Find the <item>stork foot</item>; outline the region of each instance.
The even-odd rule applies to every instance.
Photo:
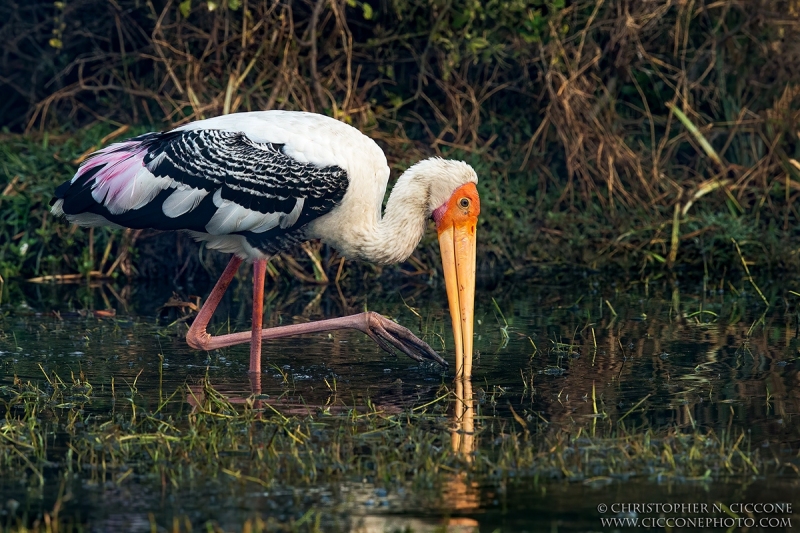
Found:
[[[396,349],[417,361],[422,362],[429,360],[436,362],[446,370],[448,363],[434,350],[425,342],[417,337],[408,329],[375,312],[367,312],[366,317],[366,327],[363,331],[379,345],[385,351],[394,354]]]

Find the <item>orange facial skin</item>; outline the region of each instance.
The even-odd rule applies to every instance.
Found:
[[[445,228],[458,227],[472,227],[472,235],[474,233],[480,211],[480,200],[475,183],[468,183],[456,189],[447,202],[434,211],[433,215],[439,235]],[[464,201],[468,202],[465,206]]]
[[[473,338],[473,326],[476,262],[476,235],[477,219],[480,212],[480,201],[475,184],[469,183],[457,189],[446,203],[434,211],[433,217],[436,222],[442,260],[444,276],[453,328],[455,356],[456,381],[471,379]]]

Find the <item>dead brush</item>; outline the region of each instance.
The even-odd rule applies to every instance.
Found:
[[[81,99],[87,92],[127,95],[126,119],[136,123],[142,121],[153,123],[163,120],[172,125],[237,111],[283,108],[322,112],[326,110],[335,116],[366,125],[369,106],[365,105],[363,92],[373,84],[358,87],[359,72],[352,69],[352,41],[343,13],[344,6],[338,2],[326,3],[318,0],[308,14],[307,6],[299,3],[223,2],[217,12],[204,5],[192,11],[190,3],[176,4],[170,1],[161,9],[147,3],[148,16],[156,23],[150,28],[144,28],[133,16],[117,13],[113,21],[119,37],[119,51],[109,51],[91,58],[76,58],[63,73],[66,77],[73,69],[79,70],[77,80],[52,93],[33,107],[26,128],[44,128],[49,114],[65,107],[92,114]],[[136,31],[149,33],[148,44],[142,47],[131,33]],[[129,76],[130,62],[147,72],[145,77]],[[326,51],[326,66],[321,71],[317,65],[320,47]],[[345,97],[338,100],[332,96],[334,92]]]
[[[800,219],[795,203],[800,191],[796,126],[800,120],[800,31],[798,0],[599,1],[547,2],[498,9],[461,0],[441,5],[416,0],[390,4],[312,0],[137,3],[129,0],[99,6],[98,0],[76,0],[41,18],[41,4],[1,5],[4,63],[0,83],[14,94],[0,111],[10,130],[31,132],[98,121],[118,127],[144,122],[162,128],[220,114],[246,110],[291,109],[326,113],[357,126],[386,146],[391,163],[401,167],[425,155],[438,154],[467,160],[479,170],[485,203],[482,226],[487,231],[481,255],[517,271],[533,261],[637,267],[692,265],[723,269],[736,255],[729,241],[761,243],[744,251],[764,265],[797,266],[799,244],[791,232]],[[325,250],[292,253],[300,268],[287,259],[285,268],[303,281],[324,282],[339,265]],[[57,47],[43,45],[60,26]],[[430,266],[430,252],[419,252],[418,261]]]
[[[678,249],[704,233],[717,234],[720,228],[694,218],[689,207],[703,196],[707,209],[726,204],[734,216],[753,216],[779,220],[786,231],[796,217],[795,171],[786,153],[796,145],[793,128],[800,118],[796,70],[787,68],[798,47],[787,45],[783,24],[794,28],[799,22],[796,2],[788,2],[788,12],[779,13],[777,2],[757,2],[763,16],[757,33],[761,39],[760,62],[730,49],[729,44],[741,32],[749,32],[746,16],[756,5],[733,1],[716,4],[685,2],[604,2],[565,10],[550,24],[552,35],[564,20],[577,31],[567,39],[552,39],[542,54],[547,105],[543,114],[543,128],[528,141],[523,168],[537,142],[535,153],[546,153],[549,129],[565,148],[564,175],[553,179],[561,194],[553,206],[600,205],[607,220],[596,222],[600,227],[618,227],[612,240],[600,235],[597,255],[637,253],[672,265],[678,256]],[[755,78],[745,84],[737,75],[742,72],[764,72],[771,67],[785,76],[754,88]],[[637,220],[622,230],[618,207]],[[786,194],[773,194],[778,187]]]

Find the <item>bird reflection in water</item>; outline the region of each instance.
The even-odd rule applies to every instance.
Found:
[[[307,416],[315,414],[321,409],[325,409],[332,414],[350,410],[332,398],[328,398],[327,405],[314,401],[307,403],[303,398],[285,395],[271,397],[263,393],[262,386],[262,373],[250,373],[248,377],[248,385],[241,381],[218,385],[212,384],[206,380],[200,383],[188,386],[186,401],[192,408],[193,412],[207,410],[215,404],[225,404],[245,406],[253,411],[258,419],[265,413],[274,413],[279,411],[282,416]]]
[[[455,398],[453,412],[453,427],[451,435],[451,444],[453,453],[462,457],[465,462],[469,464],[473,462],[476,449],[475,428],[475,399],[473,395],[471,381],[458,379],[455,383]],[[479,487],[477,482],[469,480],[467,472],[462,471],[455,474],[445,485],[445,503],[454,514],[467,514],[475,511],[479,508],[480,502]],[[476,519],[461,516],[448,518],[446,525],[448,532],[459,532],[478,531],[480,525]]]

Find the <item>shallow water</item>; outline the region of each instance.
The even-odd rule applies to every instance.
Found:
[[[430,413],[430,431],[440,433],[440,444],[466,457],[498,454],[498,441],[517,433],[536,449],[577,436],[613,438],[621,429],[633,434],[668,432],[724,435],[774,464],[769,471],[754,467],[747,476],[714,470],[705,476],[661,475],[657,467],[605,466],[597,477],[565,468],[506,468],[501,476],[462,472],[401,480],[348,477],[347,473],[314,486],[278,480],[267,488],[220,475],[175,485],[146,475],[132,475],[119,481],[93,479],[86,472],[65,476],[58,466],[66,448],[52,443],[43,487],[31,481],[29,472],[7,473],[0,481],[0,502],[20,502],[0,511],[0,525],[24,514],[30,522],[52,509],[61,496],[60,516],[76,519],[93,531],[150,531],[153,524],[172,529],[174,519],[187,520],[200,529],[208,520],[227,530],[240,530],[244,521],[257,516],[304,530],[317,520],[320,529],[334,531],[431,531],[448,524],[453,531],[608,531],[621,528],[600,522],[605,517],[656,517],[659,513],[598,512],[600,504],[689,502],[704,503],[766,502],[799,505],[800,391],[796,297],[791,294],[792,282],[761,285],[773,305],[768,309],[747,282],[681,285],[662,280],[648,283],[611,282],[591,276],[548,274],[526,280],[514,279],[477,291],[473,418],[463,419],[464,398],[443,397],[443,385],[462,396],[452,385],[452,374],[381,352],[369,339],[355,332],[312,335],[264,344],[264,372],[259,380],[247,378],[248,350],[245,345],[211,353],[191,351],[182,339],[185,327],[174,310],[158,315],[173,286],[47,286],[19,283],[6,289],[0,341],[0,387],[22,382],[46,384],[46,375],[83,376],[93,387],[90,401],[81,401],[81,410],[100,419],[121,408],[118,389],[134,389],[138,409],[152,411],[177,390],[165,411],[180,421],[203,396],[203,381],[238,404],[255,394],[281,416],[318,420],[372,410],[402,419],[403,413]],[[407,326],[451,359],[449,323],[442,286],[407,283],[398,290],[388,282],[365,293],[359,288],[273,286],[267,298],[266,326],[371,309],[381,312]],[[247,282],[235,285],[217,314],[217,331],[247,330],[250,286]],[[114,318],[75,315],[74,310],[116,309]],[[780,517],[796,520],[791,512],[753,514],[754,519]],[[183,295],[207,293],[208,287],[182,289]],[[724,518],[732,515],[714,511],[696,516]],[[664,515],[685,518],[695,514],[678,512]],[[750,531],[777,529],[755,525]]]

